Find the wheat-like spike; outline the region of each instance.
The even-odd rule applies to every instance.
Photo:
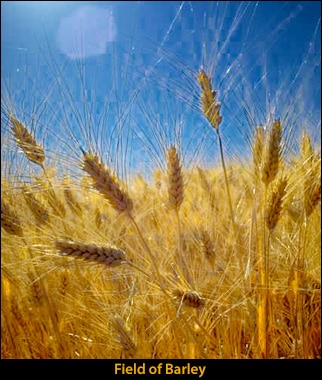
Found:
[[[69,283],[70,283],[68,274],[66,270],[65,270],[61,273],[60,280],[60,285],[59,291],[62,296],[65,296],[67,293],[69,287]]]
[[[212,240],[208,231],[204,230],[201,233],[201,241],[203,248],[204,253],[207,259],[213,258],[214,254],[214,244]]]
[[[30,288],[32,300],[36,302],[36,303],[40,305],[43,303],[45,295],[45,292],[40,279],[35,278],[35,276],[30,276],[30,278],[31,284],[30,282],[31,290]]]
[[[1,226],[4,230],[10,234],[15,235],[22,237],[23,235],[23,230],[20,219],[19,218],[16,213],[11,207],[11,206],[2,199],[1,200]]]
[[[98,229],[101,229],[104,225],[105,224],[109,222],[110,220],[108,215],[104,213],[102,213],[98,207],[96,207],[95,212],[95,223]]]
[[[205,174],[204,170],[200,169],[202,168],[197,167],[197,169],[200,181],[201,187],[204,189],[205,193],[209,195],[211,192],[211,188],[207,178]]]
[[[25,126],[17,119],[11,114],[9,117],[12,124],[12,130],[17,143],[24,152],[28,159],[38,165],[42,166],[45,159],[45,156],[43,147],[39,145]]]
[[[167,161],[168,183],[168,187],[169,203],[172,208],[178,211],[183,201],[184,191],[183,179],[179,157],[176,150],[175,146],[171,145],[167,152]]]
[[[118,248],[111,246],[98,246],[95,244],[86,244],[84,243],[71,241],[63,239],[59,239],[55,241],[55,246],[60,252],[61,256],[69,256],[78,257],[83,259],[97,261],[101,263],[113,266],[118,265],[127,260],[126,259],[124,251]]]
[[[129,333],[125,328],[124,323],[124,321],[120,318],[115,318],[114,321],[114,325],[118,333],[119,337],[119,341],[121,345],[122,349],[122,355],[124,359],[134,358],[137,352],[137,347]]]
[[[282,127],[280,122],[277,118],[274,122],[271,130],[269,135],[268,144],[265,150],[265,155],[262,168],[262,181],[267,187],[271,181],[272,182],[276,176],[280,165],[281,157],[281,149],[282,131]]]
[[[86,153],[88,154],[84,154],[83,159],[82,169],[90,175],[94,181],[94,186],[109,202],[114,209],[120,212],[125,212],[131,214],[133,207],[133,201],[121,187],[118,180],[116,176],[111,173],[108,167],[101,163],[99,157],[94,154]]]
[[[304,189],[304,208],[306,216],[310,216],[314,209],[320,201],[321,197],[321,182],[320,163],[316,162],[311,168],[308,173],[306,173],[307,177],[304,183],[305,188]]]
[[[199,82],[201,86],[202,91],[201,96],[201,100],[203,108],[203,112],[210,123],[217,131],[223,118],[220,115],[220,103],[216,102],[216,92],[212,88],[211,82],[208,76],[202,68],[200,70],[198,77]]]
[[[271,193],[270,196],[265,214],[266,218],[266,224],[269,230],[272,231],[274,230],[279,219],[282,209],[282,204],[283,198],[285,194],[285,190],[287,183],[286,178],[280,177],[275,187]]]
[[[199,308],[205,305],[205,299],[199,295],[196,291],[185,291],[181,289],[177,288],[179,289],[175,289],[173,293],[176,298],[180,300],[180,304],[184,304],[186,306],[194,308]]]
[[[313,163],[314,155],[314,151],[312,147],[311,140],[306,131],[303,131],[302,133],[301,146],[301,154],[304,165],[308,165],[308,166]]]
[[[64,193],[65,199],[72,212],[76,215],[80,217],[84,214],[82,208],[76,198],[75,194],[70,187],[70,182],[68,177],[64,177],[62,182],[64,190]]]
[[[41,224],[46,223],[49,221],[49,213],[45,205],[39,200],[36,197],[28,186],[24,185],[23,188],[23,194],[26,202],[31,211],[35,217],[37,222],[37,223]]]
[[[54,213],[60,217],[63,218],[66,216],[66,210],[64,205],[57,196],[54,190],[51,186],[45,191],[47,198],[48,202]]]
[[[60,216],[58,217],[64,218],[66,215],[66,211],[65,207],[63,203],[59,198],[56,193],[52,183],[52,178],[49,178],[48,171],[49,170],[46,170],[45,175],[46,178],[36,177],[36,181],[38,186],[43,189],[43,192],[50,207],[51,207],[54,214]]]
[[[253,160],[255,177],[259,179],[260,173],[260,168],[262,163],[262,159],[265,143],[265,139],[264,130],[263,126],[258,126],[256,129],[254,138],[253,149]]]

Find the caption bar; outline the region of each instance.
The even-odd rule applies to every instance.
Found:
[[[115,362],[114,375],[144,375],[148,374],[153,375],[198,375],[199,379],[203,377],[206,371],[206,366],[201,366],[191,365],[189,362],[185,365],[175,365],[171,363],[163,363],[161,362],[157,365],[146,365],[146,363],[142,363],[140,366],[135,363],[128,365],[124,363],[119,363]]]

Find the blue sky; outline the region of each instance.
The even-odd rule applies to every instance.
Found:
[[[105,157],[106,161],[117,165],[115,157],[125,166],[134,166],[143,170],[151,164],[161,166],[164,145],[176,142],[181,145],[183,155],[188,163],[197,161],[210,163],[219,157],[215,135],[198,109],[199,103],[199,89],[196,76],[201,65],[210,73],[222,107],[223,121],[221,127],[225,146],[228,152],[234,147],[239,156],[246,155],[247,143],[256,124],[264,124],[274,117],[281,117],[287,127],[295,131],[304,124],[317,136],[320,132],[321,63],[320,58],[320,2],[237,2],[179,2],[175,1],[139,2],[79,2],[73,1],[15,2],[1,1],[1,59],[2,97],[5,110],[12,109],[27,123],[35,128],[37,136],[53,151],[60,139],[71,143],[73,134],[80,145],[86,149],[91,145]],[[60,144],[67,157],[71,154],[68,145]]]

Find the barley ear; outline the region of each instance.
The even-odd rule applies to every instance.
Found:
[[[302,133],[301,144],[300,149],[301,147],[301,154],[302,160],[304,164],[306,167],[311,165],[313,163],[314,157],[314,151],[312,147],[311,140],[306,131],[303,131]]]
[[[202,68],[201,68],[198,76],[198,80],[200,84],[202,91],[201,96],[201,100],[204,114],[214,129],[218,130],[220,124],[223,118],[220,115],[220,103],[216,102],[216,92],[212,88],[210,80],[208,76]]]
[[[282,208],[282,202],[285,195],[285,190],[287,183],[286,177],[280,177],[270,195],[270,196],[265,214],[266,218],[266,224],[269,230],[272,231],[274,230],[279,219],[281,214]]]
[[[116,266],[120,264],[126,260],[124,251],[118,248],[110,246],[98,246],[95,244],[87,244],[63,239],[59,239],[55,241],[55,246],[60,252],[61,256],[70,256],[83,259],[98,262],[107,265],[112,266]]]
[[[116,176],[111,173],[108,167],[102,164],[98,156],[93,154],[87,153],[83,157],[82,169],[90,175],[94,182],[94,186],[109,202],[114,209],[120,212],[125,212],[131,214],[133,207],[133,201],[121,187],[118,180]]]
[[[304,208],[306,217],[309,217],[321,199],[321,165],[320,167],[321,161],[317,159],[305,175],[306,178],[304,182]]]
[[[262,179],[263,183],[267,186],[273,181],[277,174],[279,169],[281,158],[281,148],[282,132],[282,128],[281,124],[279,120],[275,120],[269,135],[268,144],[265,150],[265,155],[262,168]]]
[[[127,359],[133,358],[136,356],[137,352],[137,347],[129,333],[128,329],[126,329],[123,319],[119,318],[115,318],[113,322],[114,322],[114,325],[119,337],[119,342],[122,348],[122,358]]]
[[[169,204],[173,209],[178,211],[183,201],[184,191],[183,179],[181,169],[180,161],[175,146],[171,145],[167,152],[167,162],[168,182],[168,186]]]
[[[262,163],[262,159],[264,148],[265,143],[264,138],[265,140],[264,130],[263,126],[258,126],[256,129],[254,138],[253,149],[253,161],[255,178],[258,179],[260,176],[260,168]]]
[[[43,147],[39,145],[25,126],[17,119],[12,115],[10,115],[10,120],[12,124],[12,128],[13,134],[19,147],[23,150],[28,159],[32,162],[38,165],[42,166],[45,159],[45,156]]]

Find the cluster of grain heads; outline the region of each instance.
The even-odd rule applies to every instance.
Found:
[[[282,132],[282,128],[281,124],[279,120],[275,120],[269,134],[268,139],[267,145],[265,148],[265,152],[263,160],[261,178],[266,187],[274,180],[278,172],[281,160],[281,152]]]
[[[183,201],[184,193],[184,188],[183,179],[179,157],[175,146],[171,145],[167,152],[167,161],[168,183],[168,189],[169,201],[170,207],[178,211]]]
[[[38,165],[42,166],[45,159],[45,156],[43,147],[39,145],[25,126],[17,119],[12,115],[10,115],[10,120],[12,124],[12,128],[13,134],[19,147],[22,149],[29,160]]]
[[[126,259],[124,251],[116,247],[110,246],[98,246],[95,244],[86,244],[84,243],[71,241],[63,239],[59,239],[55,241],[55,246],[60,252],[61,256],[70,256],[87,260],[89,260],[105,264],[111,266],[116,266],[126,261]]]
[[[282,202],[285,195],[285,190],[287,183],[287,179],[284,177],[280,177],[277,181],[274,188],[271,192],[266,208],[265,215],[266,225],[270,232],[274,230],[279,219],[281,215],[282,209]]]
[[[93,187],[100,192],[100,193],[116,211],[123,213],[129,218],[146,252],[149,256],[154,267],[161,288],[163,289],[162,278],[154,256],[151,251],[142,234],[140,228],[132,215],[133,207],[133,201],[122,187],[117,176],[110,172],[109,168],[102,163],[97,155],[90,153],[83,153],[82,169],[89,174],[93,182]]]
[[[18,146],[22,148],[27,158],[32,162],[40,166],[45,174],[47,181],[41,183],[46,189],[47,199],[49,204],[53,210],[55,214],[63,218],[65,217],[66,211],[64,206],[57,196],[49,179],[46,171],[44,165],[45,155],[43,147],[39,145],[25,126],[16,118],[12,115],[10,115],[10,120],[12,124],[12,130]]]
[[[94,182],[94,186],[109,202],[114,209],[120,212],[126,212],[129,216],[133,209],[133,202],[126,192],[121,187],[118,179],[115,175],[110,172],[109,168],[102,163],[97,155],[89,153],[85,153],[83,157],[82,169],[90,175]]]
[[[201,99],[204,114],[212,126],[217,130],[218,130],[220,124],[223,118],[220,116],[220,104],[216,100],[216,92],[212,88],[210,80],[208,76],[203,69],[200,69],[198,79],[202,90]]]
[[[20,220],[17,214],[13,209],[7,202],[2,199],[1,200],[1,226],[7,233],[18,236],[22,237],[23,235],[23,228]]]

